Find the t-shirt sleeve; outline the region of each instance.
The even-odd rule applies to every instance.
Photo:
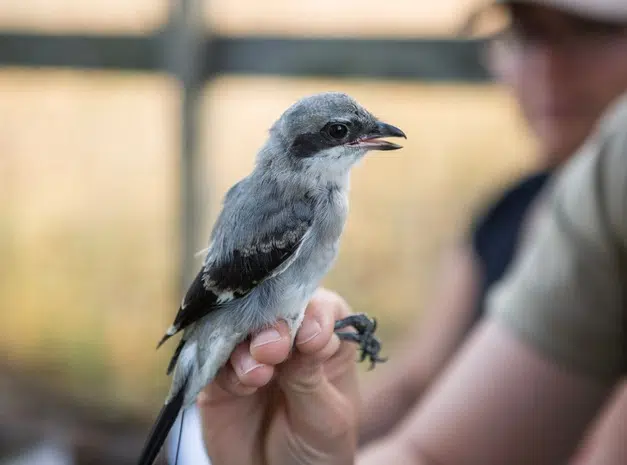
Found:
[[[510,271],[488,296],[488,314],[537,348],[541,353],[567,368],[601,380],[612,381],[624,374],[627,368],[625,279],[624,268],[627,233],[627,98],[623,98],[602,122],[598,131],[558,175],[547,204],[539,214],[533,230],[523,243]]]

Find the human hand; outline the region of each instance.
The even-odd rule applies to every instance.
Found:
[[[291,355],[288,325],[283,321],[240,344],[215,379],[198,397],[198,406],[201,414],[204,440],[213,465],[247,464],[256,465],[300,464],[317,465],[352,464],[355,456],[357,437],[358,394],[355,344],[341,343],[334,331],[334,322],[349,315],[349,307],[343,299],[331,291],[320,289],[316,293],[307,308],[304,320],[297,334]]]

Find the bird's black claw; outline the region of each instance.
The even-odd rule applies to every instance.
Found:
[[[369,370],[372,370],[377,363],[383,363],[387,361],[387,358],[381,358],[379,355],[381,348],[381,343],[374,334],[377,327],[377,322],[375,318],[370,319],[367,315],[363,314],[355,314],[341,320],[336,321],[334,329],[340,340],[350,341],[358,343],[361,351],[360,362],[365,361],[367,357],[370,361]],[[349,326],[355,328],[357,332],[338,331]]]

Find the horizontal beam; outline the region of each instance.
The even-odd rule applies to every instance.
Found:
[[[207,80],[218,74],[271,75],[332,77],[357,77],[362,78],[481,82],[489,79],[489,75],[481,65],[479,58],[481,43],[476,41],[422,38],[414,39],[301,38],[273,37],[218,37],[204,39],[201,56],[205,57],[202,69],[202,80]],[[169,32],[160,32],[148,36],[63,35],[15,33],[0,33],[0,65],[35,67],[63,67],[108,70],[169,71],[163,56]]]
[[[0,32],[0,65],[35,67],[66,67],[92,69],[124,69],[146,71],[158,70],[161,66],[161,59],[155,47],[155,36],[110,36],[34,34]]]
[[[300,76],[356,77],[380,79],[404,79],[482,81],[488,79],[486,71],[480,64],[478,43],[469,41],[434,39],[349,39],[217,38],[211,44],[214,48],[209,55],[212,59],[207,64],[206,75],[211,75],[212,69],[219,73],[242,74],[262,74]]]

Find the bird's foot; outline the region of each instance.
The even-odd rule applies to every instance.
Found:
[[[373,369],[376,363],[384,363],[388,359],[379,357],[381,346],[379,339],[374,334],[377,327],[377,322],[375,318],[370,319],[365,313],[351,315],[341,320],[336,321],[334,329],[340,340],[350,341],[358,343],[361,351],[360,363],[369,358],[371,364],[369,370]],[[356,332],[342,331],[338,331],[349,326],[355,328]]]

